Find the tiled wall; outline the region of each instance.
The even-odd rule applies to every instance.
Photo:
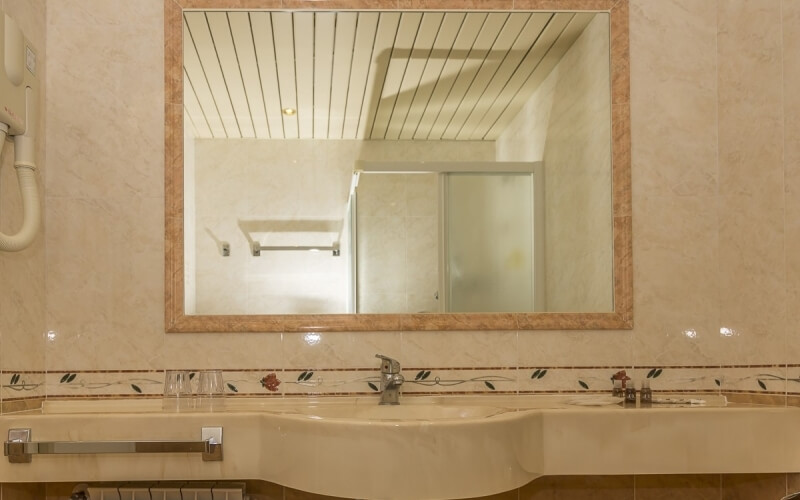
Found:
[[[55,332],[46,342],[47,394],[114,393],[158,392],[162,369],[169,367],[215,367],[237,370],[228,377],[245,392],[268,393],[258,380],[274,371],[282,382],[277,393],[370,391],[368,378],[375,376],[374,352],[396,355],[419,384],[408,384],[408,391],[467,390],[499,391],[604,390],[611,369],[636,366],[641,377],[651,373],[654,389],[737,390],[776,393],[800,391],[800,346],[797,329],[800,293],[800,99],[794,89],[800,87],[800,36],[800,0],[630,0],[634,229],[635,328],[631,331],[430,332],[165,335],[163,324],[163,8],[162,0],[62,0],[47,4],[47,149],[46,210],[47,324],[31,324],[26,339],[38,339],[22,351],[36,354],[43,330]],[[41,369],[40,356],[11,370]],[[16,286],[29,287],[27,275],[11,280]]]
[[[45,331],[45,246],[44,229],[40,227],[39,234],[28,249],[15,253],[0,253],[0,354],[0,411],[12,409],[21,398],[33,398],[45,395],[43,372],[45,368],[43,336]],[[37,50],[37,72],[40,85],[38,100],[36,154],[40,197],[44,199],[45,159],[45,73],[46,69],[45,14],[45,0],[0,0],[0,8],[16,22]],[[22,219],[22,204],[15,170],[13,166],[14,152],[13,142],[6,142],[2,152],[2,164],[0,168],[0,231],[14,235],[19,229]]]

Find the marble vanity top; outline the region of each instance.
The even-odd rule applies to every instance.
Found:
[[[354,498],[416,499],[429,498],[462,498],[488,495],[517,488],[542,475],[744,473],[800,471],[800,432],[794,432],[800,419],[800,408],[731,405],[721,396],[691,396],[706,400],[706,404],[683,407],[662,404],[647,408],[626,408],[612,400],[592,395],[559,395],[538,396],[516,395],[404,397],[400,406],[378,406],[376,397],[277,398],[230,398],[222,412],[162,412],[160,399],[96,400],[47,400],[40,411],[0,416],[4,436],[12,428],[30,428],[33,441],[161,440],[198,440],[202,426],[221,426],[224,430],[224,460],[204,463],[199,456],[177,453],[154,455],[34,455],[30,464],[14,464],[0,460],[0,482],[75,481],[258,479],[324,495]]]

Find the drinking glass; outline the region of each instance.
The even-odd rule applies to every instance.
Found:
[[[199,372],[198,391],[197,390],[198,400],[197,408],[202,411],[218,411],[224,407],[224,382],[221,370],[205,370]]]
[[[174,412],[191,410],[193,407],[192,392],[189,374],[187,371],[177,370],[165,370],[165,380],[162,406],[165,411],[170,411]]]

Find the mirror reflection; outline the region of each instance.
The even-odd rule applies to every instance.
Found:
[[[613,312],[609,18],[605,13],[184,11],[184,253],[185,311],[203,315],[489,312]]]

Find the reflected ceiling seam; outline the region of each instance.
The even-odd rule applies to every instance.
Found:
[[[239,118],[232,98],[230,94],[230,91],[224,69],[223,69],[213,32],[210,27],[210,23],[208,19],[208,13],[204,13],[204,17],[211,41],[213,46],[217,61],[228,98],[231,105],[231,108],[236,126],[239,132],[239,137],[244,137],[239,123]],[[223,120],[223,126],[225,125]]]
[[[257,52],[252,17],[251,12],[247,12],[248,24],[250,28],[250,38],[253,45],[253,54],[255,61],[259,82],[259,86],[261,97],[261,102],[263,106],[267,131],[267,137],[272,138],[272,133],[269,118],[264,90],[263,80],[261,72],[261,67]]]
[[[184,17],[184,21],[195,51],[198,57],[198,61],[208,88],[213,103],[218,116],[222,116],[220,112],[216,97],[214,93],[204,65],[202,60],[199,56],[199,51],[196,44],[192,30],[185,16]],[[228,134],[224,123],[220,118],[220,124],[226,138],[228,138]],[[214,134],[213,128],[211,128],[209,122],[209,127],[213,137]]]
[[[362,94],[362,99],[356,127],[356,131],[355,138],[363,140],[365,137],[359,137],[359,132],[361,125],[362,118],[365,112],[364,107],[364,103],[366,100],[367,86],[367,82],[369,82],[370,66],[367,67],[367,77],[365,83],[364,91]],[[374,59],[375,46],[379,32],[380,22],[384,15],[383,13],[379,13],[376,23],[376,27],[372,42],[369,61],[370,65]]]
[[[273,58],[275,67],[276,83],[278,88],[279,96],[278,94],[279,101],[281,122],[284,140],[287,136],[286,131],[286,118],[282,111],[283,107],[283,97],[281,89],[281,82],[278,76],[278,61],[274,26],[273,13],[269,11],[268,15],[270,23],[270,32],[272,40],[272,48],[274,57]]]
[[[200,105],[196,93],[195,89],[190,77],[184,67],[184,75],[186,80],[189,84],[190,89],[195,98],[198,102],[198,106],[203,117],[209,130],[211,133],[211,128],[206,117],[205,112]],[[192,125],[194,132],[199,134],[198,128],[193,118],[191,113],[184,113],[189,119]]]
[[[447,61],[448,61],[454,49],[455,43],[461,31],[468,16],[468,14],[464,13],[459,24],[459,27],[454,37],[447,54],[439,70],[439,72],[435,80],[437,84],[440,79]],[[429,94],[416,125],[413,134],[411,134],[411,140],[415,137],[423,117],[429,105],[435,89],[435,85]],[[430,61],[430,56],[426,62],[426,68],[429,61]],[[415,95],[414,99],[416,100],[416,94],[418,89],[415,89]],[[405,120],[402,129],[405,130]],[[410,108],[413,109],[413,100]],[[435,39],[434,45],[435,47],[436,40]],[[438,33],[437,35],[437,41],[438,39]],[[408,116],[406,118],[407,121]]]
[[[256,122],[253,116],[246,85],[244,83],[244,76],[242,72],[241,64],[236,46],[236,42],[230,22],[230,13],[226,11],[226,19],[234,53],[239,71],[239,76],[242,82],[242,87],[253,130],[254,137],[258,139],[258,133],[256,129]]]
[[[425,140],[431,140],[430,136],[434,128],[444,106],[462,70],[474,48],[476,42],[485,28],[491,14],[487,14],[484,18],[481,26],[471,44],[469,50],[461,63],[461,65],[456,73],[454,78],[451,78],[452,82],[446,91],[447,93],[442,100],[441,104],[430,126],[425,137]],[[436,86],[438,89],[439,82],[438,80]]]
[[[490,47],[487,49],[486,54],[481,62],[480,66],[476,70],[468,86],[461,98],[452,115],[444,127],[439,139],[443,139],[444,136],[453,119],[456,115],[474,82],[477,77],[487,63],[487,60],[506,26],[511,18],[511,15],[507,15],[502,25],[498,31]],[[506,55],[510,52],[510,48],[506,53]]]
[[[367,126],[369,129],[369,133],[365,128],[365,137],[372,139],[372,134],[374,130],[375,119],[377,118],[378,108],[379,110],[380,99],[382,95],[389,69],[389,64],[387,63],[381,80],[379,92],[377,94],[377,99],[374,113],[372,113],[372,119],[367,122]],[[393,38],[392,50],[393,52],[400,30],[400,26],[402,22],[402,14],[400,14],[395,31],[395,34]],[[373,84],[373,88],[377,88],[377,86]]]
[[[342,128],[338,138],[345,139],[344,132],[346,127],[347,115],[347,109],[350,96],[350,89],[352,78],[353,66],[355,58],[355,49],[359,24],[361,17],[361,13],[357,13],[355,21],[355,25],[353,39],[353,43],[350,49],[351,56],[350,59],[349,70],[347,73],[347,81],[344,105],[342,113]],[[333,86],[331,84],[331,92]],[[330,125],[330,119],[329,121],[329,127]]]
[[[502,59],[497,65],[491,76],[475,101],[480,102],[484,97],[492,81],[496,79],[499,72],[505,62],[509,57],[514,49],[514,47],[525,32],[526,28],[534,17],[530,12],[522,27],[509,45],[509,48],[503,52],[505,52]],[[458,113],[458,111],[461,107],[464,99],[468,95],[473,85],[471,84],[461,101],[457,110],[445,128],[445,132],[449,128],[452,121]],[[472,113],[471,110],[466,119],[462,121],[461,125],[455,134],[453,140],[457,140],[463,129],[468,119]],[[474,106],[473,110],[477,108],[479,106]]]
[[[526,79],[514,93],[514,94],[506,105],[503,110],[489,127],[486,134],[485,133],[484,138],[489,135],[494,127],[507,111],[509,107],[514,101],[521,90],[536,71],[553,48],[557,43],[562,34],[566,31],[569,26],[574,20],[576,16],[573,14],[570,19],[554,39],[552,44],[550,45],[531,71]],[[546,30],[547,26],[542,30],[542,34]],[[535,45],[535,44],[531,48],[532,50]]]
[[[415,34],[409,50],[409,56],[406,60],[402,75],[399,81],[398,91],[394,93],[394,97],[391,111],[389,111],[389,115],[386,122],[386,129],[380,139],[385,139],[396,105],[399,94],[402,88],[402,83],[404,80],[413,51],[417,40],[419,36],[420,29],[422,25],[424,14],[419,16],[419,21],[417,24]],[[387,75],[388,73],[388,68],[394,58],[392,57],[396,49],[397,50],[403,50],[393,46],[387,67]],[[374,140],[375,124],[373,122],[373,132],[371,136]],[[386,86],[386,82],[384,80],[384,87]],[[402,14],[401,16],[401,23],[402,21]]]
[[[539,41],[547,29],[554,20],[557,13],[553,13],[543,27],[534,41],[520,60],[513,72],[511,74],[516,74],[533,49],[536,47]],[[483,119],[489,111],[506,88],[510,82],[511,78],[509,78],[492,101],[492,105],[487,107],[478,122],[476,129],[480,128]],[[497,120],[496,119],[481,138],[481,140],[486,140],[486,137]],[[505,110],[498,116],[501,116],[506,111]]]

